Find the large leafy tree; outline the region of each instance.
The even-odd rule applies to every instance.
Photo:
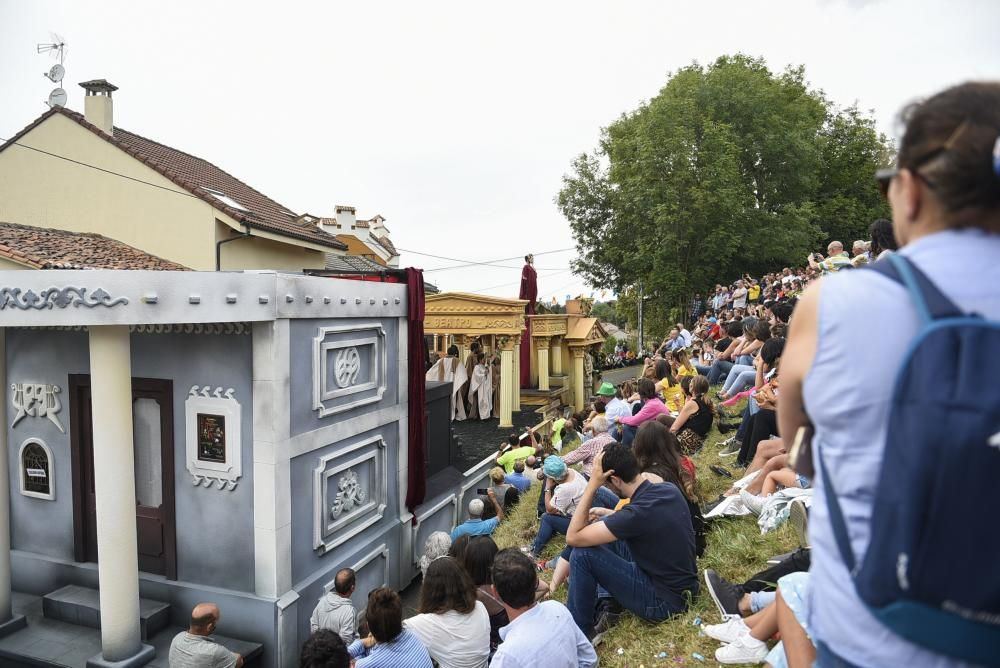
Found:
[[[604,128],[598,149],[576,158],[556,201],[570,223],[580,253],[573,268],[593,285],[622,291],[640,286],[644,295],[655,296],[655,309],[673,317],[684,312],[689,296],[715,282],[798,263],[830,235],[856,236],[883,210],[871,173],[887,159],[891,149],[870,120],[855,108],[839,111],[819,92],[808,89],[801,66],[773,74],[761,59],[740,55],[723,57],[707,67],[694,64],[675,73],[656,97]]]

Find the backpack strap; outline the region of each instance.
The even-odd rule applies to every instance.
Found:
[[[963,311],[944,295],[936,285],[913,263],[898,253],[890,253],[885,259],[865,266],[896,282],[902,284],[908,291],[922,321],[926,324],[933,320],[960,317],[964,315]]]
[[[856,567],[856,559],[851,546],[845,519],[825,461],[822,455],[822,449],[817,442],[814,448],[819,460],[824,492],[827,503],[831,526],[841,557],[852,577],[854,576]]]

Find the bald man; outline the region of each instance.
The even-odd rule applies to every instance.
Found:
[[[218,606],[213,603],[198,603],[192,612],[189,630],[177,634],[171,643],[168,660],[170,668],[241,668],[244,660],[239,654],[232,652],[215,642],[210,636],[216,629],[221,615]]]
[[[851,261],[844,249],[843,244],[839,241],[835,241],[830,242],[827,248],[828,256],[825,260],[818,254],[810,254],[807,259],[809,266],[813,269],[819,270],[825,273],[829,273],[836,272],[845,267],[851,267]]]

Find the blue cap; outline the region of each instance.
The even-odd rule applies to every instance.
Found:
[[[557,479],[560,479],[565,476],[567,470],[567,466],[560,456],[553,455],[546,457],[543,467],[543,471],[546,477]]]

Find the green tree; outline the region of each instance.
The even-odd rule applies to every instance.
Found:
[[[675,73],[656,97],[604,128],[597,151],[577,157],[555,201],[570,223],[579,252],[573,268],[589,282],[619,292],[619,310],[627,314],[625,289],[643,282],[643,292],[656,298],[644,311],[646,319],[668,322],[685,311],[691,294],[719,281],[729,281],[746,272],[755,274],[798,263],[833,231],[854,233],[874,217],[878,195],[872,176],[876,163],[890,152],[883,137],[874,132],[874,124],[854,108],[839,113],[819,92],[808,89],[803,68],[792,68],[774,75],[761,59],[737,55],[722,57],[707,68],[694,64]],[[849,223],[836,228],[840,216],[851,216]]]

